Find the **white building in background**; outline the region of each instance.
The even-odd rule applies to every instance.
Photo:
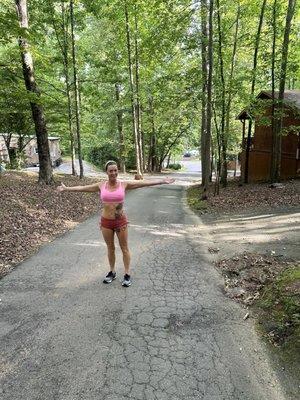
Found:
[[[26,166],[38,166],[39,163],[37,141],[36,137],[32,136],[32,137],[24,137],[24,143],[26,143],[24,150]],[[52,166],[58,166],[61,162],[61,152],[59,143],[60,139],[59,137],[48,137],[50,153],[51,162]],[[0,134],[0,162],[8,163],[10,160],[9,152],[6,145],[4,138],[7,134]],[[11,136],[10,147],[10,154],[17,154],[18,148],[18,143],[19,135],[14,134]]]

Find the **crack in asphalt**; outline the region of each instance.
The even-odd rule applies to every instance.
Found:
[[[5,343],[4,358],[6,365],[2,380],[2,396],[4,400],[80,400],[196,400],[287,400],[264,354],[264,348],[254,331],[251,321],[242,321],[243,309],[224,297],[220,289],[220,279],[207,256],[207,238],[197,235],[197,228],[192,220],[186,221],[186,213],[180,205],[183,188],[152,189],[133,200],[131,208],[138,210],[141,220],[132,220],[130,238],[133,251],[133,286],[123,289],[117,279],[110,285],[102,285],[101,281],[105,268],[105,248],[74,245],[85,236],[88,242],[94,239],[97,231],[92,227],[96,219],[91,219],[61,239],[66,245],[53,252],[55,242],[38,255],[4,279],[3,297],[8,300],[1,305],[8,332],[1,336],[1,343]],[[33,274],[40,261],[39,256],[45,261],[40,269],[34,285],[25,277]],[[102,249],[99,269],[92,268],[99,256]],[[170,213],[170,199],[175,196],[176,203]],[[47,269],[47,256],[52,270]],[[159,192],[160,198],[152,208]],[[11,315],[15,308],[18,317]],[[149,211],[147,216],[143,211],[145,207]],[[39,282],[44,292],[39,291]]]

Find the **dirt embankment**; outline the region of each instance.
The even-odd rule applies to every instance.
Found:
[[[201,201],[201,188],[197,186],[191,187],[188,191],[188,201],[194,212],[200,215],[205,227],[209,231],[210,243],[209,251],[213,256],[217,268],[224,278],[224,292],[227,296],[240,303],[245,307],[245,318],[255,318],[259,332],[274,346],[274,353],[286,375],[283,380],[288,380],[287,376],[299,377],[300,371],[300,215],[300,181],[290,181],[277,188],[271,188],[266,184],[247,185],[240,187],[235,183],[231,183],[226,189],[222,189],[219,196],[211,197],[206,201]]]

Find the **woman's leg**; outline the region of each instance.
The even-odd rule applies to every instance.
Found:
[[[101,228],[102,234],[104,239],[107,246],[107,251],[110,268],[111,272],[115,272],[115,254],[114,235],[114,230],[102,227]]]
[[[127,226],[121,228],[116,232],[123,255],[123,261],[124,265],[125,273],[129,275],[130,261],[130,253],[128,247],[128,230]]]

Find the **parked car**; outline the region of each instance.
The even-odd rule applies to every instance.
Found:
[[[195,149],[191,149],[193,150],[189,150],[184,153],[184,157],[198,157],[199,155],[199,150]]]
[[[195,149],[194,149],[190,151],[191,156],[195,156],[193,157],[199,156],[199,150]]]

